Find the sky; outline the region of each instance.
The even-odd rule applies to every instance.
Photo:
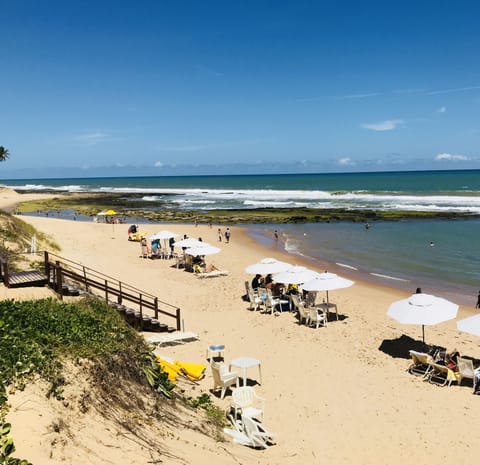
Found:
[[[480,30],[478,23],[480,4],[474,1],[404,1],[400,2],[223,0],[219,1],[158,0],[114,1],[0,0],[1,35],[0,40],[0,144],[9,150],[11,157],[0,165],[0,178],[70,177],[189,174],[388,171],[480,168]]]

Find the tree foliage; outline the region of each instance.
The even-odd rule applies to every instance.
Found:
[[[9,156],[10,155],[8,150],[5,147],[1,146],[0,147],[0,161],[5,161]]]

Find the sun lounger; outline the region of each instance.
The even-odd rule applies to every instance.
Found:
[[[431,363],[432,370],[427,374],[429,383],[435,384],[441,386],[446,386],[444,385],[450,386],[454,382],[458,382],[458,378],[455,372],[444,365],[441,365],[437,363]]]
[[[195,274],[199,279],[210,278],[214,277],[225,276],[229,275],[229,273],[228,271],[224,271],[216,270],[218,271],[205,272],[195,273]]]
[[[412,361],[412,362],[408,369],[408,372],[417,376],[421,376],[426,377],[431,370],[432,370],[432,366],[429,362],[431,361],[431,357],[427,353],[419,352],[412,350],[409,351]]]
[[[146,337],[146,341],[153,344],[163,345],[174,344],[181,344],[189,341],[196,340],[199,338],[198,334],[192,332],[188,332],[176,331],[176,332],[165,334],[154,334]]]

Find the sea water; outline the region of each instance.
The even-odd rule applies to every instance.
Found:
[[[156,200],[167,200],[171,208],[194,210],[204,212],[220,209],[249,209],[263,207],[294,207],[393,210],[446,211],[480,214],[480,170],[463,171],[441,171],[370,173],[343,173],[327,174],[198,176],[6,180],[0,181],[3,185],[20,190],[80,192],[110,192],[136,194],[135,200],[143,200],[146,208]],[[279,229],[282,244],[289,253],[327,262],[348,273],[358,273],[384,283],[414,290],[421,286],[425,291],[448,293],[467,303],[473,303],[480,284],[480,220],[414,220],[394,222],[372,222],[369,229],[358,223],[324,223],[293,225],[264,225],[251,227],[251,234],[258,240],[269,243],[272,239],[274,229]]]
[[[330,270],[354,278],[369,280],[373,282],[409,290],[413,293],[417,287],[421,287],[423,292],[442,295],[468,305],[474,305],[480,281],[480,220],[456,220],[452,221],[426,220],[390,222],[382,221],[371,223],[367,230],[363,224],[342,222],[338,223],[319,223],[295,225],[261,225],[251,227],[251,235],[271,248],[275,246],[273,231],[277,230],[282,241],[278,247],[284,247],[292,256],[292,264],[296,256],[313,259],[317,266],[324,266]]]

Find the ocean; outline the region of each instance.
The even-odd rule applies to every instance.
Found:
[[[480,170],[311,174],[194,176],[0,180],[0,184],[19,190],[74,192],[109,192],[137,194],[136,200],[143,200],[147,208],[155,200],[168,200],[172,208],[205,211],[217,209],[250,209],[262,207],[294,207],[393,210],[464,212],[480,215]],[[249,232],[256,240],[270,246],[281,246],[294,257],[301,256],[353,277],[358,276],[391,286],[414,290],[421,286],[424,292],[436,293],[460,303],[474,306],[480,283],[480,219],[461,220],[412,220],[396,222],[377,221],[370,224],[370,229],[359,223],[326,223],[283,225],[252,225]],[[273,232],[277,228],[281,238],[278,244],[273,241]]]

